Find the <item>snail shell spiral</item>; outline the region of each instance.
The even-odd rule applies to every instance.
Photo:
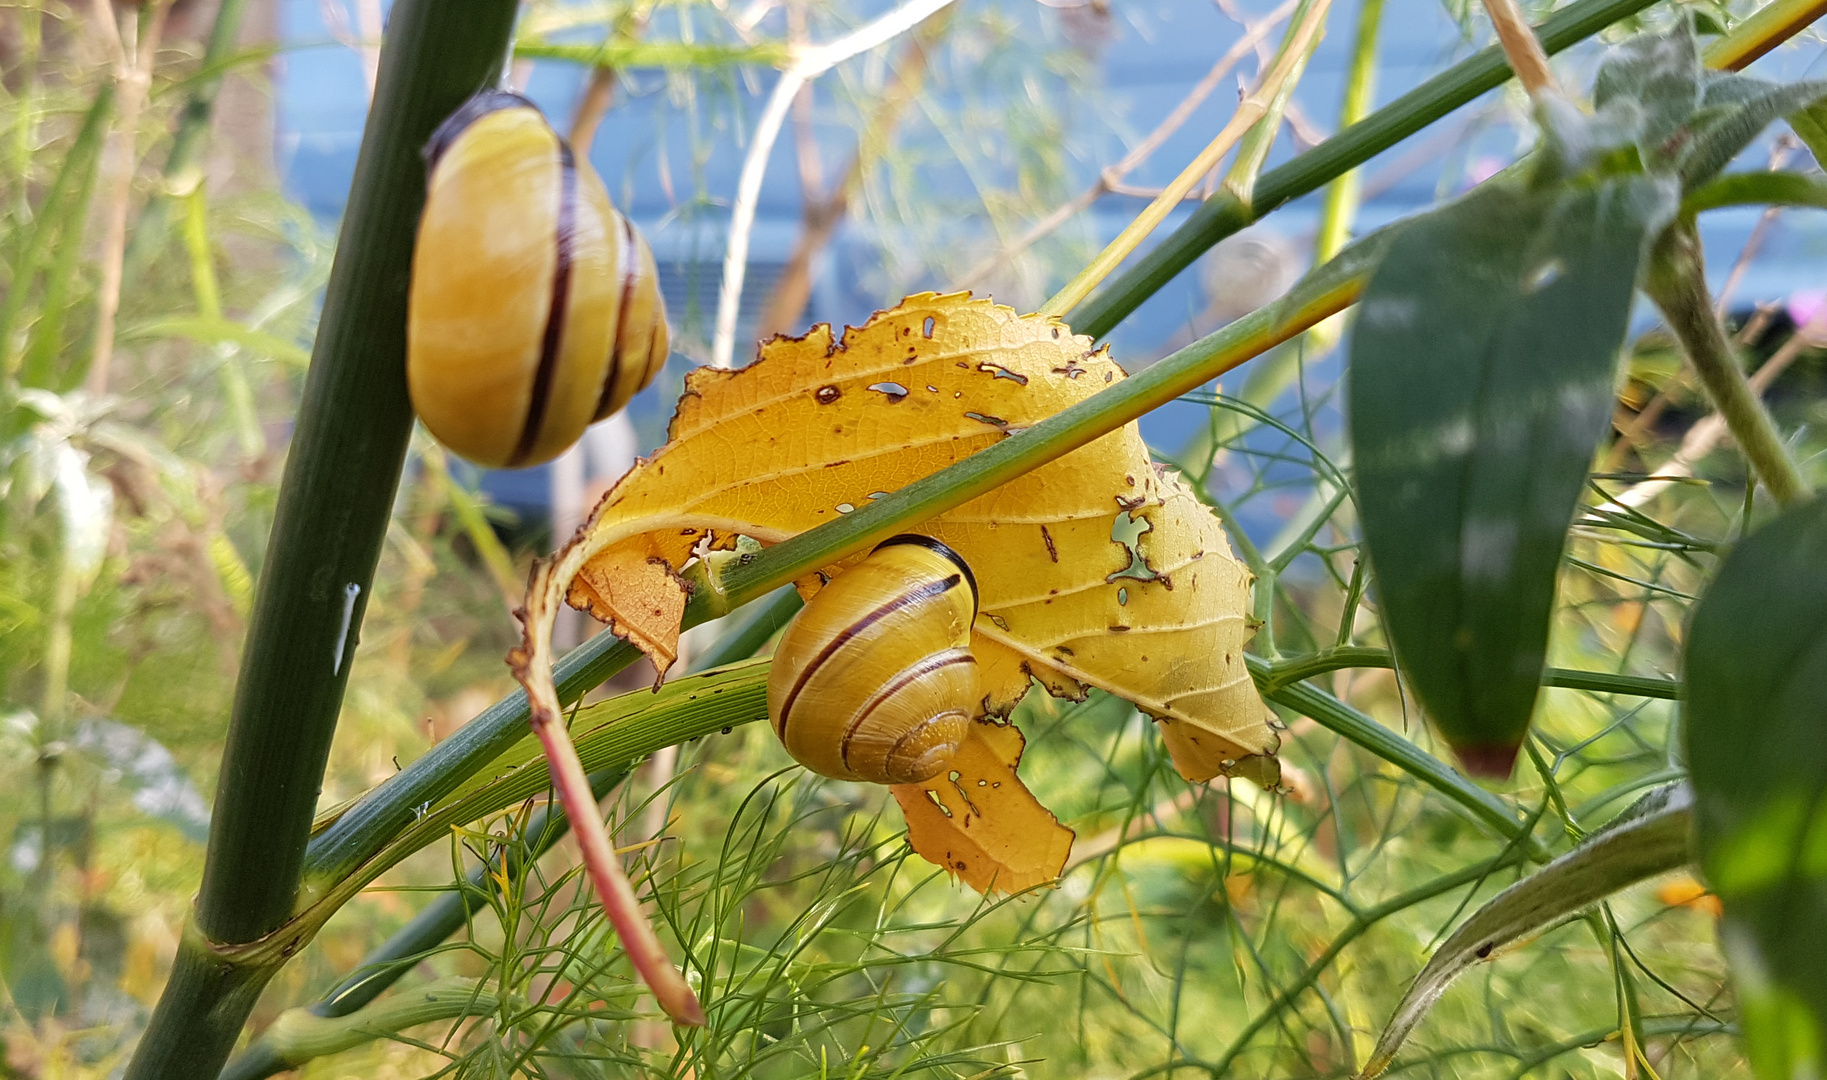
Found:
[[[588,425],[622,408],[663,366],[671,347],[654,259],[641,234],[611,204],[602,182],[524,97],[492,90],[473,98],[443,123],[428,143],[429,187],[417,234],[408,305],[407,376],[413,406],[432,434],[453,451],[479,465],[522,468],[552,459],[576,442]]]
[[[775,731],[793,757],[812,771],[834,778],[893,784],[922,782],[945,770],[981,708],[980,675],[969,641],[979,601],[976,583],[964,560],[938,540],[905,534],[889,539],[813,597],[783,634],[775,654],[768,685],[769,716]]]

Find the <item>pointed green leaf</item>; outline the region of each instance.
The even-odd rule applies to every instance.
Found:
[[[1787,116],[1788,122],[1795,133],[1809,149],[1818,164],[1827,167],[1827,102],[1817,101]]]
[[[1467,919],[1436,951],[1398,1005],[1360,1077],[1374,1077],[1386,1070],[1404,1041],[1449,986],[1467,969],[1503,950],[1506,945],[1536,933],[1629,886],[1688,863],[1694,796],[1683,784],[1651,792],[1605,828],[1531,876],[1503,891]]]
[[[1744,172],[1721,176],[1689,192],[1682,201],[1682,214],[1690,215],[1709,210],[1742,205],[1795,206],[1827,209],[1827,182],[1816,176],[1785,172]]]
[[[1675,207],[1672,185],[1637,176],[1535,190],[1492,184],[1409,225],[1396,239],[1366,289],[1351,349],[1349,411],[1365,536],[1393,648],[1421,703],[1471,771],[1506,776],[1529,721],[1543,667],[1548,626],[1562,544],[1596,444],[1609,422],[1617,364],[1642,252]]]
[[[1703,872],[1725,908],[1722,942],[1732,965],[1751,1062],[1762,1080],[1821,1075],[1827,1043],[1827,870],[1827,500],[1816,499],[1790,509],[1737,546],[1693,615],[1685,659],[1688,699],[1685,714],[1688,755],[1696,797]]]
[[[1676,158],[1684,188],[1689,190],[1715,177],[1771,123],[1827,98],[1827,82],[1820,81],[1780,84],[1740,75],[1716,74],[1705,84],[1700,107],[1689,124]]]
[[[1645,34],[1630,39],[1618,46],[1601,67],[1594,84],[1593,97],[1594,109],[1603,110],[1617,102],[1632,102],[1642,114],[1641,143],[1647,147],[1659,147],[1683,127],[1700,103],[1702,70],[1696,39],[1683,28],[1667,34]]]

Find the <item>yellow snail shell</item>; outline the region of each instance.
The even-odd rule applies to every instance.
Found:
[[[669,338],[653,255],[631,223],[611,205],[605,187],[586,161],[579,161],[532,103],[515,94],[490,90],[472,99],[443,123],[428,143],[429,189],[417,236],[409,294],[407,372],[412,405],[431,433],[454,452],[481,465],[520,468],[552,459],[576,442],[589,424],[618,410],[659,372],[669,352]]]
[[[943,772],[964,740],[982,704],[979,670],[969,642],[978,604],[977,586],[969,568],[953,550],[928,537],[904,535],[889,539],[815,595],[784,632],[775,653],[768,685],[769,719],[790,754],[810,770],[830,777],[890,784],[918,783]]]

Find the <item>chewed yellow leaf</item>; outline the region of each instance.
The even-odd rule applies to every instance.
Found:
[[[1056,879],[1070,852],[1074,834],[1042,806],[1015,773],[1026,742],[1015,727],[978,722],[946,773],[920,784],[897,785],[891,788],[907,820],[909,844],[926,860],[944,868],[981,893],[1021,891]]]
[[[823,324],[800,338],[764,343],[758,363],[736,371],[699,369],[689,375],[666,445],[623,477],[604,497],[577,538],[537,571],[529,593],[527,646],[514,658],[537,708],[544,707],[551,655],[539,631],[563,597],[608,621],[664,668],[674,654],[685,585],[675,575],[696,553],[732,547],[740,535],[771,544],[838,517],[1049,417],[1126,377],[1108,355],[1052,317],[1024,315],[982,299],[919,294],[837,337]],[[1004,715],[1036,679],[1055,694],[1077,697],[1093,686],[1127,698],[1159,721],[1178,770],[1193,781],[1230,773],[1273,783],[1276,740],[1244,664],[1249,577],[1232,553],[1217,519],[1177,475],[1153,465],[1133,423],[916,527],[953,547],[973,568],[982,596],[972,639],[993,714]],[[800,585],[815,593],[816,576]]]

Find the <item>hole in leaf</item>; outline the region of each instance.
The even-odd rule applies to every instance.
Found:
[[[933,316],[929,316],[924,319],[923,332],[924,336],[929,339],[933,338],[936,322]]]
[[[882,393],[892,402],[897,403],[905,398],[909,393],[908,388],[896,382],[879,382],[866,387],[870,390]]]
[[[1110,538],[1111,542],[1123,548],[1129,557],[1129,565],[1105,577],[1108,584],[1126,578],[1145,581],[1155,580],[1159,575],[1148,563],[1139,546],[1140,537],[1154,528],[1146,517],[1135,517],[1127,509],[1115,515]]]
[[[977,365],[977,370],[991,374],[996,378],[1008,379],[1024,386],[1028,384],[1028,378],[1024,375],[993,363],[984,362]]]

